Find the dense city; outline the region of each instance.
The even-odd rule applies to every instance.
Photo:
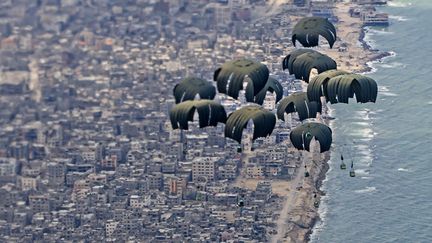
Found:
[[[224,137],[223,125],[199,129],[197,122],[191,122],[189,131],[173,130],[168,115],[175,102],[172,92],[175,85],[190,75],[212,81],[214,71],[227,61],[242,57],[251,58],[268,66],[271,76],[283,84],[285,95],[302,89],[302,85],[282,69],[281,62],[292,46],[290,35],[293,21],[303,16],[319,16],[338,21],[332,10],[334,1],[295,0],[281,5],[261,0],[38,0],[0,0],[0,241],[5,242],[221,242],[266,242],[275,234],[282,198],[274,192],[273,181],[289,181],[300,171],[302,156],[289,142],[289,130],[300,121],[294,117],[287,122],[278,121],[271,136],[240,145],[235,141]],[[236,100],[219,93],[217,98],[230,112],[245,104],[244,99]],[[264,103],[265,108],[275,111],[275,95],[269,93]],[[362,16],[373,9],[360,7],[351,11]],[[249,125],[243,136],[247,142],[253,130]],[[254,186],[240,186],[249,180],[256,180]],[[325,156],[317,155],[313,160],[322,160]]]

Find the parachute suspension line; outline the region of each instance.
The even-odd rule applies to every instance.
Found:
[[[253,136],[252,136],[250,140],[251,147],[251,151],[254,151],[255,150]]]
[[[311,115],[309,107],[307,102],[306,101],[305,99],[304,102],[307,110],[308,116],[309,117],[311,117]]]
[[[352,147],[349,151],[348,149],[349,153],[349,154],[351,158],[351,162],[349,174],[350,177],[355,177],[355,173],[354,164],[355,151],[353,152],[352,153],[353,148]],[[355,141],[353,141],[353,145],[355,145]],[[346,145],[348,144],[343,144]]]
[[[351,149],[348,150],[350,156],[352,161],[354,161],[354,160],[356,156],[356,151],[354,149],[356,148],[354,147],[356,144],[354,140],[352,143],[352,145]],[[345,145],[347,145],[346,143]]]
[[[353,157],[351,149],[347,148],[348,144],[346,143],[345,142],[342,146],[342,151],[343,153],[347,153],[350,158],[352,159]]]
[[[350,177],[355,177],[354,162],[355,161],[351,160],[351,168],[349,173]]]
[[[240,141],[239,146],[237,149],[237,152],[240,153],[242,152],[242,145]],[[231,132],[231,134],[234,134],[234,132],[236,128],[236,126],[233,126],[233,128]]]
[[[345,151],[345,150],[344,146],[346,145],[342,145],[342,151],[340,152],[341,154],[341,161],[340,168],[341,170],[345,170],[346,168],[346,164],[344,163],[344,159],[343,155]]]

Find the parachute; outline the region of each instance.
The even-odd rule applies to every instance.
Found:
[[[233,139],[239,143],[241,143],[242,134],[243,130],[247,125],[249,120],[252,120],[254,125],[253,140],[254,140],[260,137],[265,137],[269,136],[272,132],[276,123],[276,119],[275,115],[271,112],[259,106],[246,106],[233,112],[228,116],[225,127],[225,136]]]
[[[377,83],[372,79],[368,77],[362,75],[354,74],[347,74],[345,75],[341,75],[331,78],[327,83],[327,92],[328,100],[331,104],[338,103],[348,103],[348,98],[353,98],[355,93],[357,103],[364,103],[371,102],[375,103],[377,97],[378,89]]]
[[[315,101],[319,101],[321,96],[325,96],[327,101],[332,104],[337,103],[348,103],[348,99],[356,96],[357,102],[360,103],[375,102],[377,97],[378,89],[377,83],[372,79],[362,75],[349,73],[344,71],[336,70],[329,70],[318,75],[312,79],[307,89],[308,99]]]
[[[199,119],[199,124],[200,128],[211,126],[217,126],[218,122],[225,123],[227,118],[225,110],[223,106],[211,100],[195,100],[191,101],[187,101],[177,104],[170,112],[170,118],[171,124],[173,129],[179,129],[188,130],[188,121],[192,121],[196,110],[198,111]]]
[[[212,83],[202,79],[195,77],[187,77],[174,87],[173,92],[176,102],[176,103],[180,103],[187,100],[194,100],[194,98],[198,93],[201,99],[206,99],[213,100],[216,94],[216,90]]]
[[[297,112],[300,120],[304,120],[308,118],[315,118],[318,112],[321,113],[322,107],[320,102],[313,101],[309,101],[305,92],[296,92],[283,99],[279,104],[277,108],[277,115],[279,119],[284,120],[284,113],[290,113]]]
[[[316,76],[311,79],[307,87],[307,91],[308,99],[311,101],[320,101],[320,97],[325,95],[327,99],[328,98],[327,93],[327,84],[328,80],[334,77],[341,75],[349,74],[348,72],[340,70],[328,70],[324,72],[323,72]]]
[[[283,93],[283,89],[282,85],[275,79],[270,77],[269,78],[266,84],[262,90],[255,96],[255,103],[262,105],[266,96],[267,91],[274,92],[276,93],[276,103],[280,100],[282,99]]]
[[[331,146],[332,142],[332,132],[330,128],[326,125],[321,123],[313,122],[308,122],[310,123],[305,123],[293,129],[290,134],[290,139],[294,147],[300,150],[304,150],[309,151],[310,147],[310,143],[313,138],[319,141],[320,145],[320,151],[321,153],[329,150]]]
[[[328,21],[327,19],[319,17],[304,17],[294,26],[292,34],[292,42],[295,47],[297,39],[304,47],[313,47],[318,46],[319,42],[319,35],[323,36],[328,42],[331,49],[337,37],[336,34],[336,30],[333,24]]]
[[[283,70],[288,69],[291,74],[293,69],[294,68],[292,68],[294,60],[299,56],[306,53],[311,53],[315,51],[311,49],[295,49],[283,59],[282,66]]]
[[[263,64],[246,59],[238,59],[240,60],[229,61],[222,65],[222,67],[217,69],[214,73],[213,79],[217,82],[217,86],[218,92],[226,94],[232,98],[237,99],[239,94],[239,91],[243,89],[243,83],[246,77],[249,79],[246,89],[246,99],[249,103],[254,101],[254,96],[258,94],[258,92],[262,90],[266,84],[269,77],[269,71],[267,67]],[[228,90],[227,88],[228,80],[229,81]]]
[[[290,55],[286,56],[283,61],[283,69],[289,69],[290,74],[294,74],[297,79],[301,79],[305,81],[305,82],[309,82],[310,73],[313,68],[317,69],[318,73],[321,73],[328,70],[337,69],[337,64],[333,59],[328,56],[316,51],[312,50],[306,50],[301,49],[293,51]]]

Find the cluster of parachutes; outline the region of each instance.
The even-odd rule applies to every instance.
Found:
[[[243,82],[248,81],[245,90],[245,97],[247,102],[255,103],[258,105],[247,105],[233,112],[227,116],[226,112],[223,106],[213,100],[216,94],[214,86],[209,82],[195,77],[182,80],[180,84],[176,85],[173,91],[177,105],[170,112],[170,118],[173,129],[188,129],[188,122],[193,120],[196,110],[199,118],[199,124],[200,128],[208,126],[217,126],[218,123],[225,123],[225,136],[241,143],[243,130],[251,119],[254,124],[253,140],[262,137],[268,137],[272,132],[276,123],[276,118],[274,114],[260,106],[258,106],[263,104],[267,91],[276,93],[276,103],[283,97],[283,87],[276,79],[269,77],[269,70],[264,64],[246,59],[242,59],[227,62],[215,71],[214,76],[218,92],[225,94],[237,100],[241,89],[243,91]],[[198,94],[200,99],[194,100]]]
[[[249,104],[227,115],[223,106],[213,100],[216,94],[216,90],[212,83],[202,79],[194,77],[186,78],[176,85],[173,92],[177,104],[170,112],[170,119],[173,129],[188,129],[188,121],[193,121],[195,112],[198,113],[200,127],[215,126],[219,123],[225,123],[225,136],[241,143],[242,133],[248,122],[252,121],[254,125],[253,140],[271,135],[276,123],[276,117],[284,121],[284,115],[296,112],[302,124],[291,130],[290,139],[295,148],[309,151],[312,138],[320,142],[320,152],[329,151],[332,141],[332,131],[326,124],[314,121],[302,121],[312,118],[316,118],[322,109],[322,96],[326,102],[335,103],[348,103],[348,99],[356,97],[357,102],[363,103],[370,102],[375,102],[377,95],[377,84],[373,79],[360,75],[338,70],[336,62],[330,57],[312,49],[296,49],[284,58],[282,62],[282,69],[287,69],[296,79],[300,79],[308,83],[307,92],[295,92],[283,99],[283,87],[276,79],[269,77],[269,70],[264,64],[246,59],[233,60],[225,63],[214,72],[213,79],[216,83],[217,91],[238,100],[240,90],[244,89],[246,101],[254,104]],[[295,47],[297,40],[305,47],[311,47],[318,46],[320,34],[327,40],[331,49],[336,39],[336,29],[327,19],[316,17],[306,17],[299,21],[294,28],[292,35],[292,41]],[[275,93],[278,105],[276,114],[262,107],[267,91]],[[316,77],[310,78],[311,69],[316,69],[318,73]],[[244,88],[244,82],[248,83]],[[196,100],[198,94],[200,99]]]
[[[351,98],[356,97],[357,102],[361,103],[372,102],[376,101],[378,89],[377,84],[373,79],[362,75],[349,73],[344,71],[336,70],[329,70],[319,74],[310,81],[307,90],[309,100],[319,100],[322,95],[332,104],[339,103],[348,103],[348,99]]]
[[[308,83],[307,89],[307,93],[295,93],[285,98],[280,102],[277,113],[279,118],[282,118],[284,112],[297,111],[299,116],[300,120],[316,117],[316,113],[321,112],[322,104],[321,96],[325,98],[325,102],[336,103],[348,103],[349,98],[356,98],[358,103],[376,102],[378,89],[377,84],[373,79],[362,75],[350,73],[337,69],[337,64],[333,59],[328,56],[311,49],[296,49],[284,58],[282,62],[282,69],[288,69],[290,74],[294,75],[296,79],[300,79]],[[292,38],[293,45],[295,46],[297,41],[301,43],[304,47],[314,47],[319,45],[319,36],[324,36],[332,49],[337,37],[335,27],[326,19],[318,17],[307,17],[300,20],[293,29]],[[313,122],[305,122],[291,131],[290,138],[292,143],[297,149],[309,151],[310,142],[314,137],[320,144],[320,148],[321,152],[329,150],[332,142],[331,136],[332,132],[330,128],[323,123]],[[311,70],[314,69],[318,72],[317,76],[310,78]]]

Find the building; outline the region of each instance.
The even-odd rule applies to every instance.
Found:
[[[119,222],[112,220],[108,220],[105,225],[105,229],[106,237],[109,238],[113,235],[114,232],[117,228],[117,224],[118,226]]]
[[[44,195],[33,195],[29,196],[29,202],[31,209],[35,212],[49,212],[50,208],[50,205],[48,197]]]
[[[257,200],[262,200],[266,201],[269,200],[272,194],[272,187],[270,182],[266,181],[260,181],[262,182],[258,182],[255,193],[255,196]]]
[[[265,176],[265,167],[264,167],[260,165],[253,165],[251,164],[247,166],[246,170],[246,174],[247,178],[259,179],[263,179]]]
[[[389,17],[387,13],[377,13],[373,11],[365,11],[363,12],[362,12],[360,17],[362,21],[364,26],[388,26],[389,24]]]
[[[192,178],[195,182],[198,178],[203,177],[207,179],[207,181],[212,181],[215,179],[216,169],[216,163],[217,157],[198,157],[193,160],[192,167]]]
[[[115,170],[117,167],[117,156],[115,155],[110,155],[112,156],[107,156],[103,159],[101,161],[101,168],[105,170]]]
[[[0,158],[0,176],[12,176],[16,175],[16,170],[17,162],[15,159],[11,158]]]
[[[36,178],[26,177],[21,177],[21,188],[23,191],[32,190],[37,190],[37,180]]]
[[[144,206],[144,200],[140,197],[137,195],[131,195],[130,198],[129,203],[130,207],[135,208],[143,208]]]
[[[65,181],[66,170],[66,166],[64,164],[60,164],[51,162],[52,163],[48,163],[47,167],[48,179],[50,185],[64,185]]]

